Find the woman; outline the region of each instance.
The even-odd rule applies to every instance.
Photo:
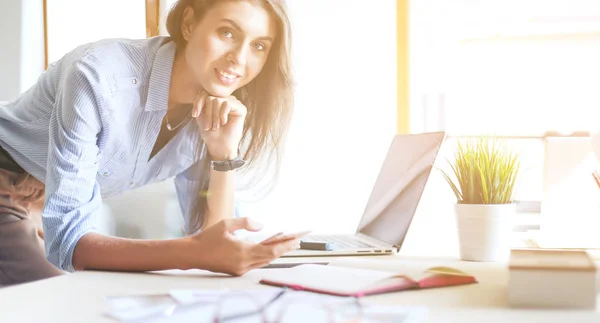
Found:
[[[7,285],[59,275],[64,271],[95,269],[138,271],[197,268],[237,275],[262,266],[298,246],[298,240],[281,241],[270,244],[257,244],[235,239],[233,232],[240,229],[259,231],[260,226],[246,218],[233,218],[235,175],[237,168],[253,166],[259,158],[277,151],[290,114],[292,99],[289,59],[289,24],[283,0],[179,0],[168,15],[167,28],[170,36],[139,40],[105,40],[80,46],[49,67],[34,87],[0,110],[0,243],[0,284]],[[104,197],[119,194],[136,187],[174,177],[189,236],[168,240],[134,240],[106,236],[96,232],[94,223]],[[42,218],[47,261],[44,256],[42,241],[36,235],[35,215],[39,205],[43,205]]]

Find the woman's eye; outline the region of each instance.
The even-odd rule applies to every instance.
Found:
[[[222,29],[220,32],[221,36],[228,38],[233,38],[233,34],[230,30],[226,29]]]
[[[264,51],[266,47],[263,43],[257,42],[259,43],[253,43],[253,47],[258,50],[260,51]]]

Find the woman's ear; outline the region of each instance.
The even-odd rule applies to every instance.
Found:
[[[190,40],[189,39],[191,35],[195,21],[195,14],[193,9],[191,6],[187,6],[184,10],[181,28],[181,31],[182,35],[186,42]]]

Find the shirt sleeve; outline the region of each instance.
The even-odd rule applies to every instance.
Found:
[[[100,212],[101,202],[100,186],[96,180],[98,147],[96,141],[102,126],[97,98],[93,90],[97,75],[89,65],[82,61],[75,61],[61,71],[61,80],[57,90],[54,112],[51,116],[49,134],[49,145],[47,165],[45,204],[42,216],[45,235],[45,246],[48,259],[52,264],[66,271],[74,271],[72,259],[75,246],[83,235],[96,230],[92,218]]]
[[[190,223],[194,200],[199,193],[190,191],[195,187],[194,185],[199,179],[194,178],[194,167],[198,167],[198,164],[194,164],[189,168],[176,176],[174,180],[178,199],[184,219],[185,231],[186,233],[191,231]],[[235,198],[234,213],[233,218],[243,217],[240,202]],[[200,218],[203,216],[201,213]]]

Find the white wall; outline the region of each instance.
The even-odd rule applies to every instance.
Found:
[[[21,31],[20,21],[21,17],[21,1],[5,1],[0,4],[0,28],[4,31],[0,35],[0,41],[3,45],[0,51],[0,75],[3,75],[0,79],[0,101],[6,100],[10,100],[17,96],[20,92],[20,67],[22,59],[21,54],[21,39],[20,35]]]
[[[239,194],[245,214],[267,225],[265,230],[309,228],[315,231],[352,232],[358,223],[385,154],[396,128],[396,0],[371,1],[367,6],[362,0],[288,0],[293,31],[293,62],[296,79],[296,105],[278,184],[273,192],[264,199],[258,200],[251,188]],[[174,1],[165,1],[162,14],[163,25],[167,11]]]
[[[253,202],[246,196],[245,212],[271,227],[287,229],[308,228],[318,232],[353,232],[361,216],[379,169],[396,128],[396,0],[381,0],[369,2],[368,6],[361,0],[304,0],[288,1],[293,31],[293,61],[296,80],[296,104],[279,183],[274,192],[263,201]]]
[[[44,68],[43,35],[43,20],[42,1],[30,0],[13,0],[0,2],[0,39],[2,46],[0,53],[0,101],[8,101],[15,98],[35,83],[37,78]]]

